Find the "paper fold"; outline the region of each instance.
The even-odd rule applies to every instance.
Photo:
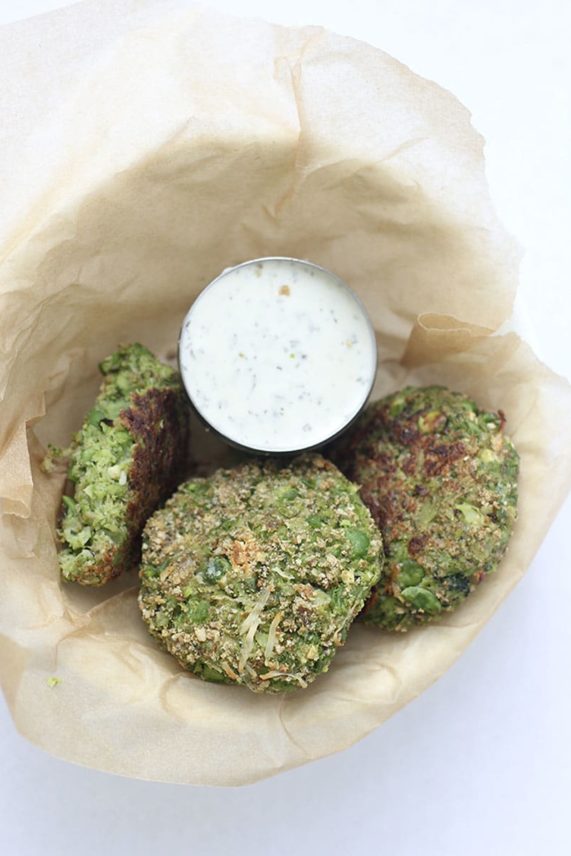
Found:
[[[451,665],[523,574],[571,484],[569,456],[571,393],[568,384],[540,364],[517,334],[494,334],[510,314],[515,291],[518,252],[495,218],[485,182],[481,137],[471,128],[468,111],[451,95],[371,46],[315,28],[293,29],[230,18],[179,2],[124,2],[91,2],[4,31],[4,69],[21,82],[13,91],[2,91],[4,114],[14,116],[13,134],[0,143],[0,161],[15,168],[4,180],[0,211],[0,574],[0,676],[16,726],[26,737],[63,758],[125,775],[164,781],[235,785],[250,782],[351,745],[416,696]],[[376,396],[408,383],[442,383],[472,395],[482,407],[502,408],[521,457],[520,516],[509,552],[499,570],[456,612],[431,626],[396,636],[355,625],[329,672],[308,689],[282,698],[257,696],[244,689],[206,684],[187,675],[146,633],[136,605],[136,574],[126,575],[101,591],[84,591],[59,581],[54,530],[63,474],[44,474],[38,467],[47,442],[65,445],[90,405],[98,385],[97,362],[121,342],[139,341],[172,359],[182,318],[202,287],[225,267],[250,258],[275,254],[306,258],[335,271],[356,290],[374,320],[381,357]],[[196,429],[193,451],[198,460],[229,461],[228,453]],[[59,59],[43,67],[38,46],[53,54],[61,44]]]

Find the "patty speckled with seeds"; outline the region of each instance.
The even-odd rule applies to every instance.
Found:
[[[421,388],[408,387],[371,405],[334,458],[347,476],[361,485],[361,495],[382,532],[386,557],[383,573],[362,617],[368,622],[389,630],[402,630],[427,621],[459,605],[485,576],[495,570],[506,549],[516,519],[518,454],[504,431],[505,418],[502,412],[483,412],[467,396],[436,386]]]
[[[318,674],[327,670],[337,648],[344,642],[350,625],[380,576],[382,557],[381,536],[355,487],[332,464],[315,454],[287,463],[273,461],[251,462],[217,472],[210,478],[191,478],[148,522],[144,532],[139,603],[148,629],[183,666],[208,681],[242,684],[257,692],[279,692],[307,686]]]
[[[188,425],[188,406],[178,373],[155,358],[153,354],[139,343],[121,348],[102,362],[100,368],[104,378],[95,404],[65,455],[69,457],[68,478],[74,485],[73,497],[64,496],[58,534],[62,548],[58,555],[63,579],[91,586],[100,586],[134,563],[140,546],[140,535],[146,519],[172,492],[183,477],[187,451]]]

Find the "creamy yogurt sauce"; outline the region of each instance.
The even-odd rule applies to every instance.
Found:
[[[318,446],[341,432],[361,410],[373,386],[377,359],[375,336],[366,312],[352,291],[336,275],[308,262],[282,258],[259,259],[226,270],[199,295],[184,320],[179,345],[179,361],[183,381],[191,401],[204,420],[229,441],[256,451],[271,453],[293,452]]]

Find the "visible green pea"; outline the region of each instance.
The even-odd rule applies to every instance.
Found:
[[[189,481],[183,488],[185,492],[198,499],[208,494],[210,488],[206,481],[197,481]]]
[[[296,488],[292,488],[285,489],[280,496],[280,500],[287,502],[291,501],[295,499],[299,496],[299,492]]]
[[[437,514],[438,510],[437,506],[433,503],[427,500],[419,509],[415,516],[415,520],[422,529],[427,526],[433,521]]]
[[[352,558],[360,558],[365,556],[368,550],[370,543],[370,539],[366,533],[357,529],[348,528],[346,531],[346,535],[352,547]]]
[[[117,387],[121,392],[126,393],[130,393],[131,389],[131,379],[128,374],[124,373],[118,372],[115,379],[115,383]]]
[[[116,529],[112,530],[106,528],[103,530],[112,542],[116,544],[120,544],[124,539],[124,532]]]
[[[202,572],[203,579],[208,583],[213,583],[217,581],[227,573],[231,569],[231,564],[227,558],[219,556],[215,556],[210,558]]]
[[[205,601],[196,601],[189,604],[186,613],[188,620],[196,624],[202,624],[207,620],[209,613],[209,604]]]
[[[68,496],[64,495],[62,497],[62,501],[67,511],[74,513],[77,507],[74,499]]]
[[[479,457],[482,461],[482,462],[486,464],[498,461],[498,457],[491,449],[483,448],[479,453]]]
[[[201,671],[201,675],[203,679],[210,682],[219,683],[223,683],[227,682],[226,676],[222,673],[208,665],[204,665]]]
[[[398,584],[401,589],[417,585],[423,578],[425,574],[424,570],[417,562],[407,559],[402,562],[397,579]]]
[[[401,414],[404,409],[406,405],[406,400],[402,397],[395,397],[389,407],[389,412],[391,417],[395,418]]]
[[[315,588],[313,592],[312,596],[314,604],[318,607],[328,607],[330,603],[330,597],[328,593],[320,589]]]
[[[113,420],[117,418],[123,410],[125,410],[128,405],[123,399],[119,399],[119,400],[107,402],[106,406],[105,419],[109,420]],[[100,423],[103,430],[108,427],[104,421],[102,424]]]
[[[432,410],[421,415],[418,420],[418,424],[419,430],[423,433],[432,433],[445,422],[445,418],[441,411],[436,410]]]
[[[106,418],[103,411],[97,408],[93,408],[89,413],[87,417],[87,421],[89,425],[96,426],[104,419]]]
[[[401,591],[401,595],[405,601],[413,606],[430,614],[435,614],[441,611],[442,607],[440,603],[434,594],[428,590],[420,586],[410,586]]]
[[[336,612],[343,613],[347,607],[347,603],[344,590],[342,586],[338,586],[329,590],[329,595],[331,608]]]
[[[480,511],[479,511],[473,506],[467,503],[461,503],[456,505],[456,509],[462,514],[466,523],[471,526],[482,526],[484,522],[484,517]]]

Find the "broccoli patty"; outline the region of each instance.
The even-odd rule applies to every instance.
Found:
[[[68,479],[75,485],[73,498],[64,495],[58,532],[62,547],[58,556],[63,579],[91,586],[102,585],[132,565],[137,557],[142,529],[147,518],[172,492],[183,476],[187,445],[188,423],[186,397],[176,371],[158,361],[149,350],[138,343],[121,348],[102,362],[100,368],[104,378],[96,402],[73,441],[69,451]]]
[[[470,398],[438,386],[422,388],[408,387],[371,405],[340,452],[334,456],[347,476],[361,485],[361,495],[382,532],[387,562],[363,616],[366,621],[390,630],[405,630],[458,606],[487,574],[494,571],[505,551],[516,519],[518,455],[504,431],[504,413],[482,412]]]
[[[307,455],[288,463],[272,461],[244,463],[232,469],[219,470],[210,478],[191,478],[149,521],[144,529],[139,605],[150,632],[186,668],[204,680],[245,685],[255,692],[280,692],[306,686],[320,673],[325,672],[381,572],[382,546],[380,534],[355,487],[331,463],[316,455]]]

